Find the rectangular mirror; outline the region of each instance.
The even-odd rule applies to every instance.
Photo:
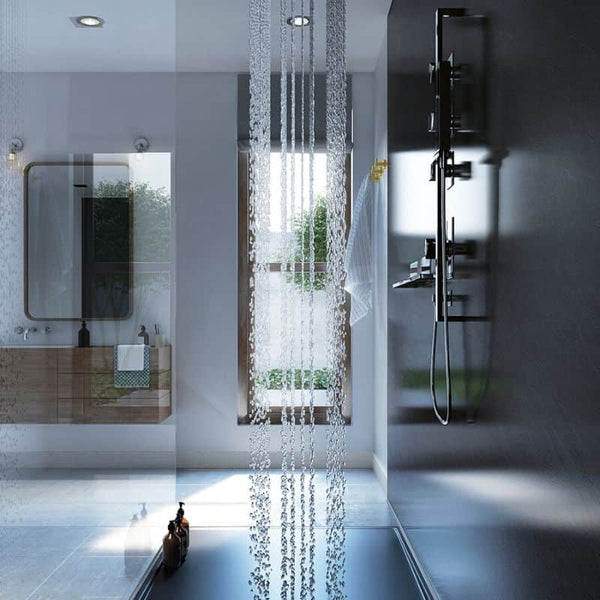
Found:
[[[92,159],[61,163],[39,162],[28,164],[24,171],[25,279],[25,313],[31,320],[90,320],[99,319],[118,320],[127,319],[132,313],[133,209],[133,188],[130,183],[129,162],[97,162]]]

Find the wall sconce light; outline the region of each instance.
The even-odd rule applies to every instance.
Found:
[[[17,161],[17,154],[23,150],[24,145],[21,139],[17,138],[10,139],[9,145],[8,160],[12,162]]]
[[[143,156],[143,153],[147,152],[150,146],[149,141],[143,137],[139,137],[134,142],[134,147],[136,151],[136,156],[137,160],[142,160]]]

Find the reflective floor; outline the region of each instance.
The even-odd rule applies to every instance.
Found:
[[[17,478],[0,481],[0,599],[7,600],[128,599],[145,573],[160,544],[164,529],[164,522],[171,513],[175,502],[175,473],[166,471],[33,470],[19,472]]]
[[[597,482],[591,480],[587,486],[567,477],[496,468],[483,470],[428,470],[392,471],[390,482],[399,492],[393,502],[412,546],[443,600],[538,600],[559,599],[597,600],[600,596],[600,552],[598,540],[600,510],[588,500]]]
[[[193,527],[246,527],[250,525],[250,499],[248,483],[248,471],[177,471],[177,497],[186,503],[186,515]],[[371,470],[353,470],[347,472],[346,508],[347,512],[347,527],[393,527],[396,522],[380,484]],[[316,526],[324,526],[326,513],[326,480],[325,471],[317,470],[315,479]],[[272,502],[271,521],[273,526],[280,525],[280,472],[273,472],[271,479],[271,494]]]
[[[192,598],[202,600],[243,600],[249,598],[248,575],[253,563],[248,551],[249,543],[248,529],[195,529],[191,531],[192,548],[184,565],[177,571],[169,576],[161,569],[156,580],[149,600],[170,600],[174,598]],[[389,528],[349,528],[347,532],[346,549],[347,571],[345,579],[345,590],[348,600],[422,600],[421,596],[394,530]],[[325,548],[325,530],[321,527],[317,532],[316,581],[315,600],[328,600],[325,586],[326,569]],[[271,597],[279,598],[280,580],[278,576],[280,559],[279,529],[273,528],[271,542],[271,558],[274,566],[271,581]]]
[[[211,544],[231,540],[231,549],[224,544],[222,558],[233,556],[242,549],[247,554],[247,528],[250,523],[248,476],[246,471],[186,471],[106,470],[83,470],[66,470],[20,471],[18,477],[0,482],[0,600],[89,600],[128,599],[146,572],[161,542],[168,520],[174,517],[178,500],[186,501],[186,514],[195,530],[191,545],[202,565],[206,564],[204,553]],[[381,552],[387,546],[400,553],[392,528],[396,523],[376,476],[369,470],[348,471],[347,502],[347,528],[378,528],[358,543],[359,530],[349,533],[349,548],[370,547]],[[325,473],[318,470],[316,478],[316,516],[319,529],[325,525]],[[275,472],[272,478],[273,526],[279,525],[279,476]],[[243,584],[248,580],[244,562],[236,565]],[[357,559],[358,555],[349,553],[349,561]],[[235,600],[235,596],[226,596],[227,600]],[[203,599],[203,595],[190,596]]]
[[[248,575],[253,565],[249,550],[250,504],[247,473],[182,471],[177,474],[177,495],[186,502],[186,514],[192,524],[190,552],[186,563],[171,576],[161,570],[155,580],[150,598],[154,600],[177,598],[196,598],[200,600],[244,600],[250,597]],[[407,600],[420,599],[420,594],[394,529],[396,522],[385,495],[372,471],[356,470],[347,473],[346,511],[347,541],[346,545],[347,573],[345,581],[348,600],[365,600],[369,598],[384,600],[402,598]],[[326,600],[325,511],[326,480],[324,471],[318,471],[316,478],[316,523],[317,527],[316,586],[316,600]],[[272,507],[271,558],[273,566],[271,585],[271,597],[279,597],[280,585],[279,572],[280,556],[280,477],[274,474],[271,487]],[[218,523],[219,527],[210,526]]]

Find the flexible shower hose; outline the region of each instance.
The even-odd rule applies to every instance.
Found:
[[[441,242],[442,244],[441,253],[442,259],[441,278],[442,276],[444,345],[445,353],[446,397],[446,412],[445,419],[440,413],[437,402],[435,369],[436,365],[437,332],[438,328],[437,313],[437,307],[434,303],[434,312],[432,342],[430,369],[430,385],[433,408],[436,417],[442,425],[447,425],[450,421],[452,405],[452,395],[450,361],[449,337],[448,314],[447,271],[446,243],[447,237],[445,205],[445,197],[440,204],[441,212],[440,217],[442,224],[443,233]],[[440,264],[436,265],[436,277],[440,277]],[[443,170],[441,170],[441,180],[444,181],[444,177]],[[435,301],[439,301],[438,297]]]

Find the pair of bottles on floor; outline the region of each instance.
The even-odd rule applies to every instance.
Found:
[[[171,570],[175,570],[185,561],[189,547],[189,540],[190,530],[189,521],[184,517],[183,502],[179,502],[179,507],[176,518],[168,523],[168,532],[163,539],[163,564],[166,569]]]

